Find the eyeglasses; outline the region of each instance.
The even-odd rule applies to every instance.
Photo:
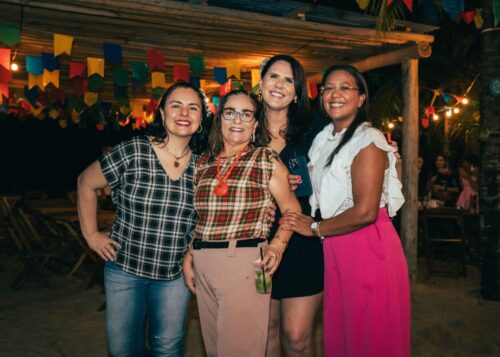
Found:
[[[358,88],[354,87],[350,87],[346,85],[343,85],[339,87],[327,86],[321,86],[320,89],[320,93],[323,95],[329,95],[333,93],[334,91],[338,91],[342,94],[346,95],[350,93],[351,91],[355,91],[359,90]]]
[[[253,120],[254,118],[254,113],[256,112],[249,110],[244,110],[240,112],[236,111],[232,109],[223,109],[222,114],[223,118],[230,121],[235,120],[239,116],[240,119],[244,122],[249,122]]]

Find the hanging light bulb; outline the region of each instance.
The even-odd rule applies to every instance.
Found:
[[[461,102],[463,102],[461,103],[465,105],[469,104],[469,99],[467,97],[463,97]]]
[[[452,116],[452,112],[451,108],[447,110],[446,113],[446,117],[451,117]]]
[[[388,128],[391,129],[395,128],[394,127],[394,123],[390,122],[388,124]]]
[[[456,107],[454,108],[453,109],[453,113],[458,114],[460,111],[461,110],[457,107]]]
[[[17,63],[13,62],[11,64],[11,71],[16,72],[19,70],[19,65]]]
[[[435,114],[434,113],[432,119],[435,121],[439,120],[439,115]]]

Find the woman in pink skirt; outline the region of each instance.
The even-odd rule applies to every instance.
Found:
[[[367,356],[402,357],[410,355],[410,303],[408,269],[400,241],[390,219],[402,205],[404,201],[401,191],[401,184],[397,176],[395,150],[389,145],[380,131],[371,127],[367,117],[368,95],[364,78],[353,66],[331,66],[325,73],[321,88],[321,105],[323,112],[333,121],[315,139],[309,152],[311,176],[314,192],[310,199],[312,217],[318,208],[323,219],[315,222],[311,217],[291,212],[281,219],[282,228],[292,229],[305,236],[318,236],[322,238],[325,264],[324,291],[324,356]]]

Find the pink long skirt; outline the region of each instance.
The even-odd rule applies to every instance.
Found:
[[[324,356],[330,357],[335,356],[405,357],[411,354],[410,337],[410,300],[408,270],[406,261],[399,238],[385,209],[380,209],[377,222],[349,234],[325,238],[323,243],[325,266],[324,299]]]

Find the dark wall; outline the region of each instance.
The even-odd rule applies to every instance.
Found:
[[[0,152],[3,158],[3,163],[0,170],[0,193],[21,193],[27,190],[45,190],[51,196],[55,197],[64,195],[66,191],[75,189],[77,176],[86,166],[99,157],[103,145],[112,145],[132,135],[131,131],[123,128],[119,132],[107,127],[102,133],[94,128],[80,128],[70,123],[66,129],[60,128],[58,122],[50,119],[40,120],[31,117],[21,121],[16,116],[5,116],[3,113],[0,117]]]

